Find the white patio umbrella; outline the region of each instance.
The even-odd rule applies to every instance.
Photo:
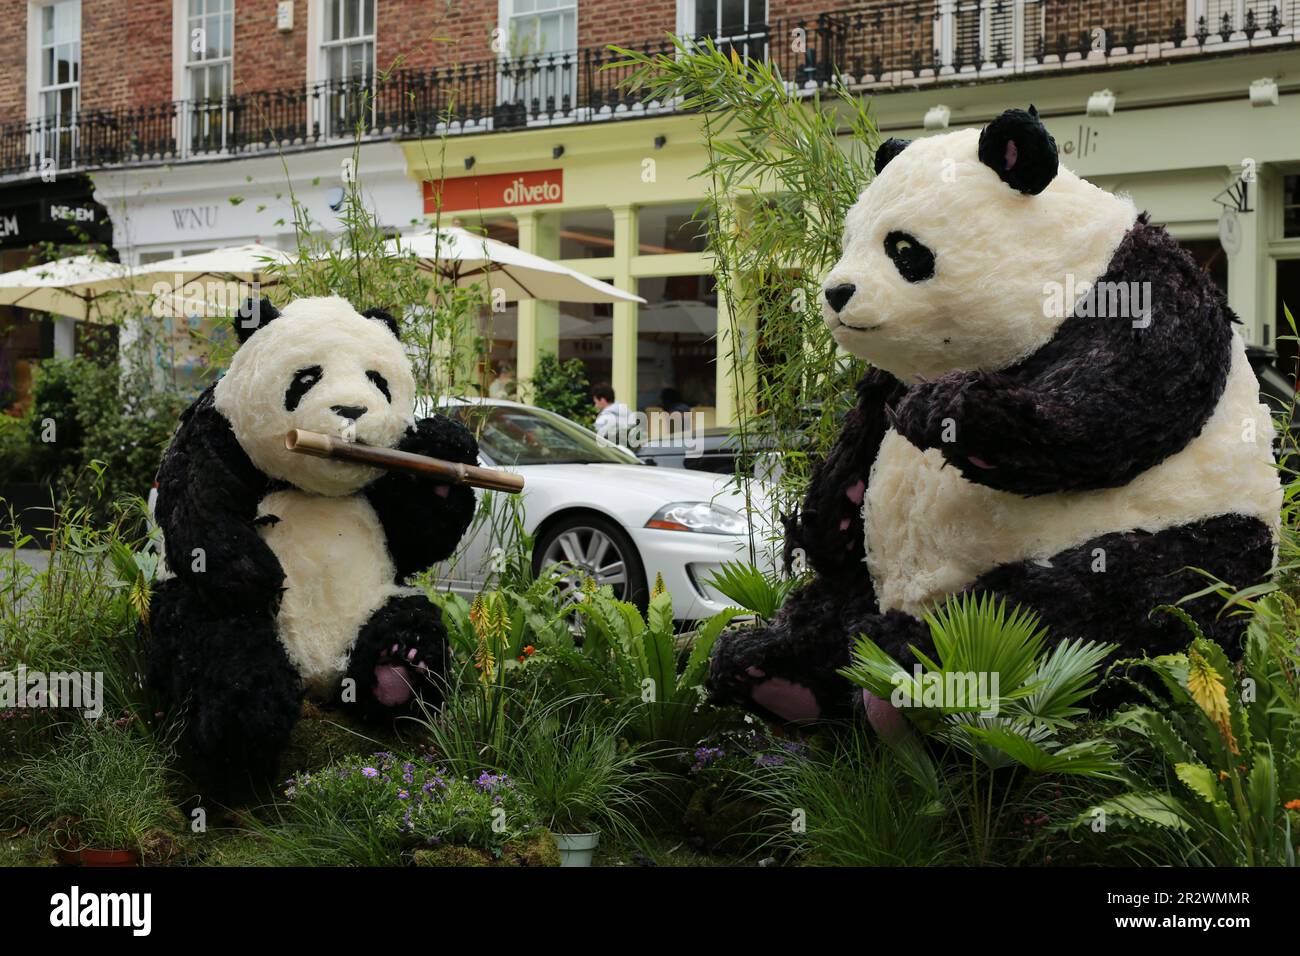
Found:
[[[419,259],[421,266],[465,286],[481,282],[492,289],[503,289],[506,301],[532,299],[579,302],[645,302],[641,297],[623,291],[610,284],[496,240],[476,235],[460,227],[443,227],[426,233],[389,240],[386,246],[394,257],[409,256]]]
[[[288,253],[259,243],[242,245],[218,248],[205,252],[181,256],[141,265],[134,270],[138,287],[149,288],[155,281],[179,278],[183,283],[201,282],[210,279],[244,282],[265,282],[272,279],[271,267],[283,267],[294,258]]]
[[[154,297],[155,313],[174,315],[227,315],[239,307],[248,297],[257,295],[258,287],[273,285],[278,281],[272,272],[273,267],[282,267],[293,259],[288,253],[262,244],[254,243],[220,248],[145,264],[135,268],[133,282],[136,290]]]
[[[111,300],[120,298],[131,291],[130,271],[127,267],[85,254],[40,264],[0,275],[0,304],[65,316],[84,321],[104,321],[110,318],[106,313]]]

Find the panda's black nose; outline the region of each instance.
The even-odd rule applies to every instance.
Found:
[[[836,313],[840,312],[852,297],[856,290],[855,284],[845,283],[825,289],[824,294],[828,303]]]
[[[336,405],[332,407],[332,411],[342,417],[355,421],[365,414],[368,409],[364,406]]]

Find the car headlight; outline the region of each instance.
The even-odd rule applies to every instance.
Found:
[[[747,533],[748,527],[745,518],[734,510],[709,502],[698,501],[671,503],[662,508],[646,523],[645,527],[666,530],[733,535]]]

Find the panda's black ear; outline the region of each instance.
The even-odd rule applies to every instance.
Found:
[[[980,135],[978,153],[980,161],[994,171],[1004,183],[1023,193],[1035,195],[1042,192],[1056,176],[1059,166],[1057,145],[1039,118],[1035,107],[1031,105],[1028,111],[1007,110],[987,125]]]
[[[876,151],[874,158],[874,172],[878,176],[886,166],[904,149],[910,144],[910,140],[895,138],[891,138],[880,144]]]
[[[381,308],[376,307],[365,310],[361,313],[364,317],[374,319],[381,321],[388,327],[395,337],[401,338],[397,321],[392,314]]]
[[[243,302],[235,317],[234,323],[235,331],[241,345],[255,332],[280,316],[280,312],[274,307],[269,299],[264,297],[259,300],[250,297]]]

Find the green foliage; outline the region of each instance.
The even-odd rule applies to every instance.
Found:
[[[610,694],[631,707],[630,734],[642,741],[687,747],[717,727],[720,711],[704,702],[703,681],[707,674],[710,653],[722,629],[741,611],[731,608],[701,623],[687,651],[679,652],[673,625],[671,595],[664,591],[651,596],[644,618],[635,605],[614,599],[610,588],[606,587],[585,594],[574,606],[584,623],[582,653],[610,667],[615,682]]]
[[[1261,615],[1252,622],[1240,671],[1231,665],[1220,646],[1204,637],[1190,617],[1177,608],[1166,608],[1187,623],[1194,636],[1185,653],[1117,663],[1123,679],[1148,701],[1117,713],[1108,726],[1119,738],[1136,743],[1138,756],[1152,759],[1152,770],[1141,774],[1142,763],[1132,760],[1127,790],[1080,813],[1078,826],[1095,826],[1099,818],[1117,829],[1138,831],[1140,847],[1173,849],[1175,865],[1295,865],[1300,820],[1300,708],[1296,690],[1300,661],[1293,634],[1273,627]],[[1156,690],[1132,676],[1144,673],[1155,678]],[[1171,830],[1184,838],[1171,843],[1166,837]]]
[[[148,589],[156,572],[158,558],[138,529],[145,523],[138,516],[143,504],[137,501],[134,512],[122,508],[104,525],[90,508],[65,502],[56,512],[44,568],[25,561],[22,549],[31,541],[16,529],[9,530],[6,546],[0,549],[0,670],[12,670],[20,665],[44,672],[72,671],[102,673],[104,681],[104,709],[111,719],[120,719],[127,729],[147,735],[159,731],[166,723],[155,719],[156,705],[144,685],[144,650],[136,636],[136,624],[148,608]],[[23,750],[50,739],[51,723],[61,719],[57,711],[37,710],[25,724],[27,739],[0,740]]]
[[[913,779],[889,750],[865,734],[852,729],[846,733],[832,736],[825,752],[807,754],[791,750],[784,758],[763,761],[745,773],[741,791],[768,809],[759,822],[767,849],[780,849],[805,856],[810,863],[833,866],[914,866],[963,864],[961,841],[944,828],[946,810]]]
[[[297,865],[393,866],[411,863],[414,852],[431,847],[448,846],[479,849],[499,858],[511,844],[537,829],[537,817],[531,802],[509,777],[487,772],[458,776],[438,768],[430,755],[396,755],[381,751],[368,758],[351,758],[293,778],[287,783],[286,801],[276,805],[277,822],[259,830]]]
[[[26,416],[21,417],[0,413],[0,488],[10,483],[31,482],[37,481],[36,458],[36,451],[30,436],[30,419]]]
[[[800,581],[796,578],[779,577],[766,574],[755,566],[741,562],[725,562],[707,583],[739,607],[752,612],[764,621],[770,621]]]
[[[54,489],[58,499],[66,495],[93,507],[99,520],[106,521],[120,497],[146,495],[153,482],[160,460],[189,398],[176,392],[154,389],[143,372],[124,371],[115,361],[104,365],[87,357],[43,360],[36,374],[32,411],[27,419],[34,472]],[[94,462],[101,481],[91,484],[82,478]]]
[[[172,781],[170,744],[163,739],[141,736],[120,728],[107,719],[94,723],[77,720],[51,750],[25,758],[6,776],[14,807],[27,822],[54,826],[54,841],[64,847],[143,850],[151,834],[167,827],[174,807],[170,797]]]
[[[562,363],[554,353],[545,353],[538,358],[535,374],[526,384],[533,405],[552,411],[580,424],[589,427],[594,424],[596,414],[590,390],[592,384],[588,378],[584,364],[579,359],[573,358]]]
[[[580,833],[596,831],[616,834],[625,839],[636,839],[636,823],[642,820],[651,787],[659,782],[661,775],[643,766],[646,754],[623,739],[627,718],[610,721],[606,708],[589,698],[578,703],[574,712],[567,716],[556,710],[529,718],[511,749],[510,773],[520,781],[520,787],[529,795],[548,828],[557,833]]]
[[[1066,640],[1046,652],[1045,633],[1036,616],[1017,607],[1008,614],[1004,601],[986,595],[964,595],[951,596],[941,608],[926,615],[937,661],[914,650],[920,662],[919,672],[909,673],[865,635],[857,640],[850,666],[841,671],[854,684],[891,703],[907,717],[910,725],[957,755],[951,766],[937,765],[911,731],[885,735],[904,766],[934,799],[943,801],[956,812],[981,861],[988,858],[1004,821],[1006,806],[1015,804],[1014,771],[1111,779],[1119,769],[1111,743],[1090,738],[1066,743],[1062,736],[1086,710],[1078,704],[1091,693],[1100,664],[1113,648],[1109,645]]]

